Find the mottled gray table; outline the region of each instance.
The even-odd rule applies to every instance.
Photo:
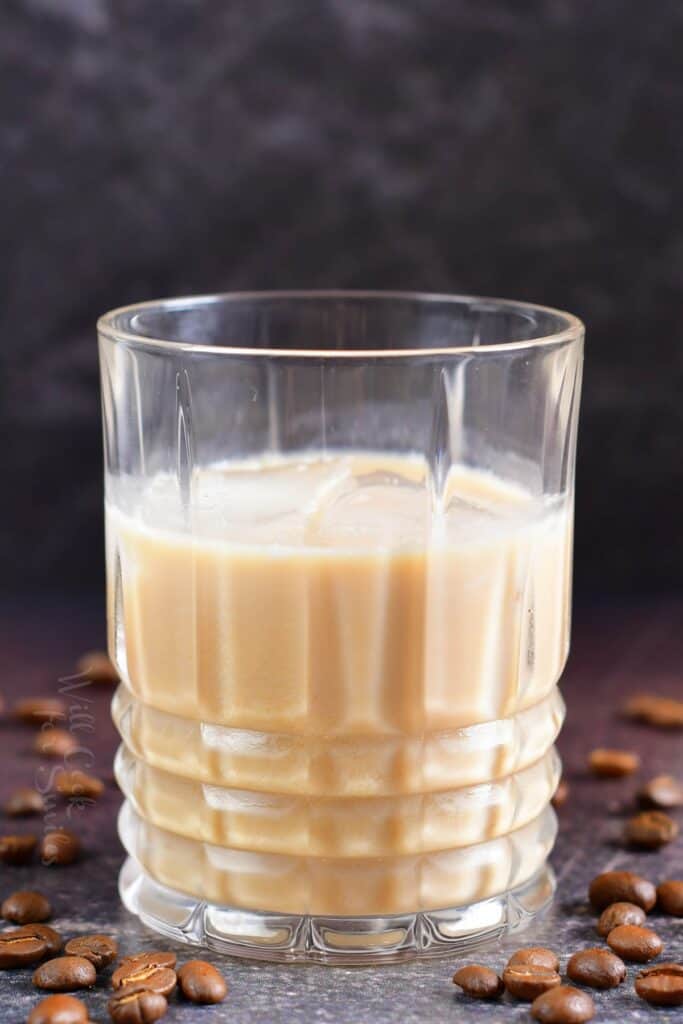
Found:
[[[623,745],[638,749],[643,757],[642,777],[664,770],[683,774],[683,733],[662,733],[621,720],[615,710],[626,694],[645,688],[680,697],[683,687],[683,603],[671,600],[624,608],[594,607],[576,616],[572,657],[562,685],[569,712],[560,745],[572,794],[561,814],[561,828],[553,859],[559,885],[553,908],[521,936],[483,950],[476,957],[500,969],[510,950],[522,944],[548,944],[565,955],[598,941],[585,900],[587,883],[598,871],[616,867],[634,868],[655,880],[683,875],[683,839],[656,854],[637,854],[623,850],[617,840],[623,816],[630,808],[635,781],[596,782],[583,769],[587,752],[596,745]],[[490,1006],[456,996],[450,979],[457,962],[454,958],[371,969],[273,966],[207,955],[229,977],[230,995],[220,1008],[196,1008],[173,1003],[168,1022],[333,1022],[339,1024],[370,1022],[479,1021],[499,1022],[529,1020],[527,1006],[506,1001]],[[95,771],[110,780],[104,800],[77,813],[70,825],[84,837],[87,855],[81,863],[64,869],[2,867],[2,894],[19,887],[39,887],[53,899],[56,927],[68,935],[97,930],[117,935],[123,953],[169,944],[144,928],[120,906],[115,879],[123,857],[114,828],[120,797],[111,780],[111,761],[116,742],[108,711],[110,692],[91,685],[85,692],[95,725],[92,741]],[[9,703],[20,694],[56,693],[83,648],[102,645],[102,612],[98,602],[66,599],[18,602],[2,607],[0,646],[0,689]],[[40,763],[31,750],[31,730],[3,722],[0,732],[3,772],[0,795],[4,799],[15,785],[32,783]],[[628,982],[615,992],[595,995],[599,1021],[683,1020],[683,1010],[652,1010],[633,995],[631,967]],[[37,999],[28,970],[0,973],[0,1023],[22,1022]],[[652,917],[666,944],[666,959],[683,959],[683,923]],[[107,987],[105,978],[87,998],[94,1021],[106,1022]],[[44,823],[29,822],[2,824],[6,831],[39,831]],[[192,955],[187,948],[177,947],[179,957]]]

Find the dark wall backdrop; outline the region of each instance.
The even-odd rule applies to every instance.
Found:
[[[97,585],[102,578],[101,451],[94,320],[113,305],[175,293],[257,287],[386,287],[498,294],[567,307],[586,319],[588,337],[577,495],[577,591],[649,591],[679,585],[683,567],[683,3],[676,0],[390,0],[3,0],[0,9],[0,425],[1,437],[0,565],[3,587]]]

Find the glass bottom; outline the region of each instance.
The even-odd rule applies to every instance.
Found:
[[[555,876],[547,862],[528,881],[500,895],[460,907],[384,917],[332,917],[254,912],[208,903],[175,891],[153,880],[133,857],[128,857],[120,873],[119,890],[124,906],[147,926],[179,942],[210,948],[229,955],[276,962],[311,962],[344,966],[370,965],[460,953],[502,936],[523,929],[551,902],[555,889]]]

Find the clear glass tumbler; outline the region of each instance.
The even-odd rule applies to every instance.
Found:
[[[154,928],[178,939],[260,959],[363,963],[447,953],[524,924],[553,897],[553,875],[547,864],[557,825],[550,803],[561,768],[553,744],[565,711],[557,688],[569,644],[575,450],[584,328],[572,315],[529,304],[475,298],[384,293],[232,294],[146,303],[110,312],[99,321],[105,444],[109,644],[122,679],[113,712],[122,740],[115,770],[126,798],[118,828],[128,856],[119,884],[125,905]]]

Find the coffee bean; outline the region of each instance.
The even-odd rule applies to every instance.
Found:
[[[573,987],[561,985],[542,994],[533,1003],[531,1007],[531,1015],[542,1024],[582,1024],[592,1019],[595,1014],[595,1006],[593,1001],[587,993]]]
[[[125,986],[143,986],[152,991],[160,993],[165,996],[172,992],[176,984],[176,974],[173,969],[176,961],[175,955],[171,953],[153,951],[124,959],[112,976],[112,984],[115,989]]]
[[[628,699],[623,710],[628,717],[656,726],[666,728],[683,728],[683,701],[653,695],[641,694]]]
[[[83,957],[73,956],[62,956],[47,961],[35,970],[33,977],[33,983],[36,987],[52,991],[68,991],[90,987],[95,984],[96,976],[95,968],[91,962]]]
[[[528,1001],[533,1001],[537,996],[551,988],[560,985],[561,981],[560,975],[555,971],[530,964],[521,964],[506,967],[503,973],[503,980],[506,990],[517,999]]]
[[[565,805],[568,799],[570,790],[569,784],[563,779],[561,779],[551,800],[551,804],[555,809],[559,809]]]
[[[68,756],[78,747],[78,741],[74,735],[66,729],[55,727],[43,727],[34,740],[34,750],[42,756],[61,758]]]
[[[62,866],[70,864],[77,860],[81,851],[81,845],[79,839],[71,832],[63,828],[46,834],[43,838],[40,848],[42,863],[47,866]]]
[[[56,719],[66,719],[66,704],[62,699],[49,697],[35,697],[24,699],[15,703],[13,710],[15,716],[25,723],[32,725],[40,725],[46,722],[51,722]]]
[[[657,887],[658,908],[667,914],[677,917],[683,917],[683,880],[666,880]]]
[[[5,804],[4,809],[5,814],[10,817],[26,817],[43,813],[45,806],[44,800],[41,794],[34,789],[27,787],[21,787],[15,790]]]
[[[114,685],[119,682],[118,672],[107,654],[102,651],[89,651],[82,655],[77,662],[78,671],[86,676],[91,682]]]
[[[183,996],[192,1002],[200,1004],[218,1004],[227,996],[227,984],[218,970],[209,963],[201,960],[192,960],[184,964],[178,971],[178,982]],[[490,998],[503,992],[503,983],[493,971],[485,967],[472,966],[463,968],[454,975],[454,983],[460,985],[466,994],[480,998]],[[463,982],[462,976],[464,972],[467,976]]]
[[[665,810],[679,807],[683,807],[683,784],[677,779],[669,775],[659,775],[650,780],[646,785],[641,788],[638,795],[640,803],[645,807]]]
[[[615,954],[601,948],[591,948],[575,953],[570,959],[567,966],[567,975],[573,981],[598,989],[607,989],[616,987],[623,982],[626,976],[626,967],[622,960]]]
[[[611,904],[617,902],[630,902],[642,907],[646,912],[652,909],[656,901],[656,889],[649,881],[634,873],[626,871],[609,871],[596,876],[589,885],[589,898],[592,905],[596,910],[600,911]]]
[[[79,770],[72,770],[59,772],[56,777],[56,789],[61,795],[69,798],[74,797],[84,797],[88,799],[98,799],[104,791],[104,785],[100,779]]]
[[[99,934],[75,937],[66,943],[65,952],[70,955],[80,956],[89,960],[98,970],[114,961],[118,954],[118,947],[116,941],[107,935]]]
[[[0,837],[0,861],[5,864],[12,865],[23,865],[29,863],[32,858],[37,844],[37,840],[35,836],[27,835],[7,835]]]
[[[678,824],[666,814],[660,811],[644,811],[633,817],[625,824],[625,840],[631,845],[647,849],[656,849],[672,841],[678,833]]]
[[[43,939],[24,933],[24,929],[17,929],[0,934],[0,969],[6,969],[18,967],[34,963],[42,959],[48,952],[47,944]]]
[[[142,986],[126,986],[118,991],[108,1002],[108,1011],[115,1024],[152,1024],[164,1015],[168,1006],[167,1001],[163,995],[152,991]]]
[[[519,950],[512,954],[506,966],[532,965],[538,967],[544,968],[551,971],[559,972],[559,959],[553,951],[545,947],[527,947]]]
[[[640,764],[640,758],[633,752],[623,750],[598,748],[592,751],[589,756],[589,766],[594,775],[604,778],[617,778],[632,774],[637,770]]]
[[[52,908],[46,897],[37,892],[29,890],[15,891],[5,899],[0,908],[0,914],[5,919],[21,925],[48,920],[52,914]]]
[[[641,907],[629,902],[617,902],[607,907],[602,913],[597,924],[597,932],[604,938],[616,927],[623,924],[642,925],[646,919],[645,911]]]
[[[678,1006],[683,1005],[683,964],[677,963],[661,963],[644,969],[639,972],[635,982],[635,990],[640,997],[653,1005],[670,1006]]]
[[[62,950],[63,940],[60,934],[55,930],[49,926],[41,923],[30,923],[22,926],[7,934],[11,934],[15,936],[31,936],[43,941],[46,945],[46,955],[53,957]]]
[[[607,942],[611,949],[626,960],[638,962],[647,962],[653,959],[662,952],[663,944],[657,933],[650,929],[632,925],[619,925],[607,935]]]
[[[76,998],[65,994],[47,996],[31,1010],[28,1019],[28,1024],[87,1024],[88,1018],[88,1012],[85,1004]]]

